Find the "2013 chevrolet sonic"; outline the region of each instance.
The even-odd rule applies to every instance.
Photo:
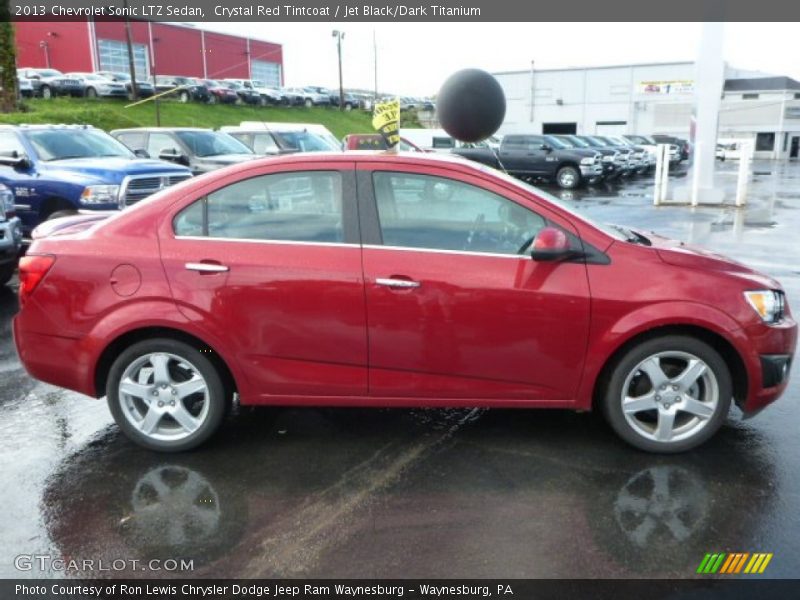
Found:
[[[631,445],[653,452],[678,452],[700,445],[721,427],[733,400],[746,412],[756,412],[784,392],[798,332],[778,282],[729,259],[655,235],[594,223],[537,189],[480,165],[436,155],[345,154],[287,156],[239,164],[174,186],[107,220],[79,217],[43,225],[20,267],[20,311],[14,321],[15,343],[24,366],[35,378],[94,397],[104,396],[120,429],[141,446],[162,451],[186,450],[205,442],[217,429],[236,394],[243,405],[541,407],[601,410],[614,430]]]

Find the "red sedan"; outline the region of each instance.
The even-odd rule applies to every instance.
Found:
[[[79,221],[40,233],[20,265],[20,312],[14,320],[15,341],[23,364],[33,377],[95,397],[105,396],[119,427],[136,442],[153,450],[174,451],[195,447],[214,434],[235,394],[243,405],[545,407],[601,410],[617,433],[633,446],[656,452],[680,452],[706,441],[721,425],[733,400],[747,413],[761,409],[784,392],[798,332],[778,282],[733,261],[654,235],[593,223],[540,190],[473,163],[431,154],[389,155],[352,153],[332,155],[295,155],[243,163],[174,186],[105,221]]]

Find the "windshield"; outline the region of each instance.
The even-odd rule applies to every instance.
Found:
[[[273,134],[280,138],[283,143],[288,147],[296,148],[301,152],[324,151],[339,151],[338,140],[335,144],[319,135],[306,131],[274,131]]]
[[[569,144],[551,135],[545,135],[544,137],[545,141],[555,148],[560,149],[569,148],[570,146]]]
[[[44,161],[51,161],[78,158],[103,157],[113,157],[134,158],[133,153],[120,142],[103,132],[95,130],[67,129],[44,129],[23,132],[25,136],[34,148],[39,158]]]
[[[174,133],[190,150],[193,155],[200,157],[208,157],[229,154],[252,154],[252,152],[248,147],[231,136],[221,132],[209,131],[182,130]]]
[[[611,236],[620,240],[630,240],[631,236],[626,232],[615,226],[597,222],[586,215],[574,202],[563,200],[539,188],[524,182],[503,172],[487,166],[476,163],[475,167],[484,172],[496,177],[528,194],[532,194],[549,202],[561,208],[574,217],[583,221]]]
[[[587,148],[590,147],[590,144],[583,140],[575,136],[567,135],[566,138],[568,140],[577,147]]]
[[[638,144],[643,144],[648,145],[654,143],[646,138],[647,137],[636,135],[630,135],[625,138],[631,142]]]

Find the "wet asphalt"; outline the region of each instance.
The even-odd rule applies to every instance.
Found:
[[[192,559],[192,572],[141,571],[130,567],[108,574],[90,570],[81,576],[348,577],[497,577],[692,577],[706,552],[773,552],[765,577],[800,577],[800,447],[797,424],[800,413],[800,375],[795,361],[793,379],[784,397],[751,421],[734,409],[718,436],[698,450],[676,456],[654,456],[631,449],[618,440],[597,415],[555,411],[472,410],[242,409],[229,418],[219,435],[197,451],[178,455],[151,454],[127,441],[113,423],[105,404],[31,380],[20,366],[11,339],[10,324],[17,307],[14,285],[0,290],[0,486],[4,500],[0,515],[0,577],[62,577],[61,571],[16,571],[13,560],[20,554],[100,560]],[[679,238],[725,253],[780,279],[797,314],[800,307],[800,164],[756,163],[747,210],[652,206],[652,183],[645,178],[574,192],[547,191],[574,201],[594,217]],[[721,166],[717,184],[734,192],[736,163]],[[687,185],[680,171],[671,178],[670,186]]]

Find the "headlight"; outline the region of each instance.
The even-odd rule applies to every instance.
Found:
[[[105,204],[118,203],[119,186],[115,185],[96,185],[94,186],[87,186],[83,191],[80,198],[81,202],[87,204]]]
[[[748,303],[765,323],[771,324],[776,323],[782,320],[784,316],[785,306],[785,300],[783,292],[772,290],[761,290],[757,291],[747,291],[743,293]]]
[[[581,158],[581,164],[589,166],[595,164],[595,158],[591,157]]]

